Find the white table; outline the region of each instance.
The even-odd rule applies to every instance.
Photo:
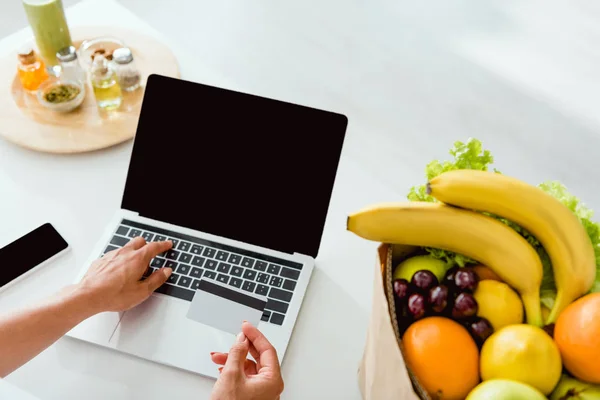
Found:
[[[345,113],[351,121],[315,272],[283,366],[286,391],[283,399],[359,399],[355,373],[362,351],[370,311],[372,271],[376,245],[359,239],[344,231],[346,214],[374,201],[402,200],[411,185],[422,182],[424,166],[430,159],[444,157],[452,142],[472,136],[482,139],[497,158],[498,168],[534,183],[550,178],[560,179],[594,208],[600,210],[599,170],[600,128],[599,124],[600,50],[592,40],[600,28],[590,22],[600,14],[594,4],[544,5],[544,15],[533,10],[533,2],[511,1],[432,6],[412,1],[309,0],[301,2],[188,2],[184,0],[122,0],[165,36],[161,35],[113,0],[92,0],[68,9],[70,24],[99,24],[111,17],[113,22],[164,38],[180,61],[183,78],[306,104]],[[54,156],[30,152],[0,141],[0,246],[48,220],[62,232],[73,248],[71,254],[0,296],[0,312],[48,295],[73,278],[115,208],[119,206],[132,143],[96,153],[74,156]],[[213,381],[69,339],[63,339],[6,379],[44,400],[59,399],[117,399],[207,399]],[[0,53],[29,36],[25,30],[0,42]]]

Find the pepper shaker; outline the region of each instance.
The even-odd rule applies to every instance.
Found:
[[[113,55],[113,61],[120,85],[123,90],[130,92],[139,88],[141,83],[141,73],[137,70],[131,50],[126,47],[125,47],[114,50]]]
[[[74,46],[70,46],[65,48],[64,48],[57,52],[56,57],[60,64],[61,70],[60,74],[60,78],[80,82],[84,86],[86,82],[87,78],[85,70],[81,66],[78,59],[76,50]]]

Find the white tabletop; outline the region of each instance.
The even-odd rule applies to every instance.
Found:
[[[600,30],[594,20],[600,13],[594,2],[571,2],[567,5],[544,5],[545,13],[536,12],[533,1],[463,2],[455,7],[439,3],[435,7],[412,1],[310,0],[299,2],[239,1],[225,2],[194,2],[182,0],[122,0],[145,20],[111,0],[89,0],[67,10],[70,25],[112,23],[134,28],[163,39],[179,58],[183,78],[341,112],[349,116],[349,130],[315,271],[283,367],[286,389],[283,399],[359,399],[355,373],[362,353],[371,303],[371,282],[376,246],[345,232],[346,214],[375,201],[403,200],[410,186],[424,181],[423,168],[430,159],[445,157],[452,142],[473,136],[482,139],[496,157],[498,168],[535,184],[546,179],[560,179],[594,208],[600,210],[599,160],[600,138],[600,48],[594,44]],[[0,312],[48,295],[72,279],[114,210],[119,206],[132,143],[95,153],[72,156],[56,156],[31,152],[0,141],[0,246],[44,222],[51,221],[73,247],[71,253],[0,296]],[[65,338],[7,378],[9,382],[45,400],[56,399],[109,399],[206,399],[214,381]],[[26,30],[0,41],[0,55],[30,36]]]

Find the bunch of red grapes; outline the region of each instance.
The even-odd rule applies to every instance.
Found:
[[[416,271],[410,282],[404,279],[396,279],[393,283],[396,301],[397,318],[402,335],[410,324],[425,317],[434,315],[448,317],[464,325],[470,333],[479,346],[494,332],[489,320],[477,316],[478,305],[473,295],[479,282],[477,274],[470,268],[452,267],[445,275],[441,284],[431,271],[425,270]]]

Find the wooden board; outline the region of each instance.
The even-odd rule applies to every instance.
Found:
[[[179,69],[175,58],[170,49],[155,39],[129,30],[116,27],[73,27],[70,32],[77,49],[83,40],[103,36],[111,36],[121,39],[132,51],[136,65],[142,75],[142,88],[130,94],[124,92],[123,103],[119,110],[109,113],[99,110],[96,105],[91,86],[87,85],[85,100],[79,108],[69,113],[57,113],[47,109],[38,103],[36,95],[23,90],[16,74],[16,51],[8,57],[0,59],[0,131],[0,136],[13,143],[36,151],[54,153],[79,153],[97,150],[113,146],[133,138],[136,130],[146,79],[152,73],[179,78]]]

